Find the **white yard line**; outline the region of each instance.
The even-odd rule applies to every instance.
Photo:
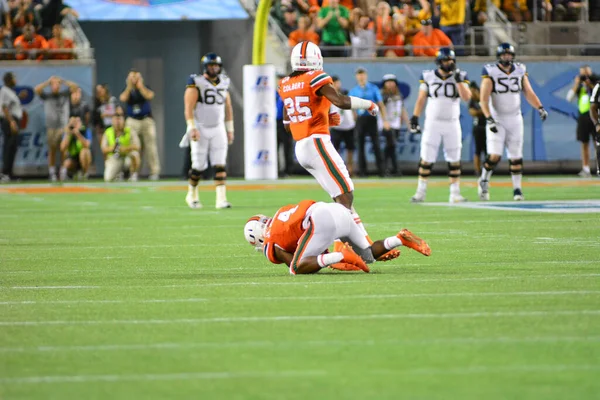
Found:
[[[153,319],[91,320],[62,320],[28,321],[0,321],[0,326],[66,326],[89,325],[164,325],[189,324],[236,323],[271,322],[325,321],[358,320],[421,319],[458,319],[481,318],[531,318],[555,316],[595,316],[600,315],[600,310],[563,310],[553,311],[518,311],[514,312],[504,311],[489,311],[466,313],[421,313],[345,315],[287,315],[258,317],[254,316],[198,318]]]
[[[353,295],[321,296],[301,296],[229,297],[199,298],[159,299],[120,300],[116,299],[92,300],[47,300],[37,301],[33,300],[13,301],[0,301],[0,305],[58,305],[62,304],[66,305],[81,304],[122,304],[155,303],[184,303],[229,301],[240,302],[251,301],[262,302],[292,300],[311,300],[344,301],[354,299],[380,299],[413,298],[466,297],[499,297],[522,296],[560,296],[579,295],[600,294],[600,290],[575,290],[571,291],[550,291],[502,292],[469,292],[447,293],[413,293],[391,294]]]
[[[217,342],[172,342],[150,343],[115,344],[56,346],[43,345],[28,347],[0,347],[0,353],[49,352],[57,352],[61,353],[87,351],[95,352],[104,351],[188,350],[198,348],[210,349],[239,348],[288,347],[294,348],[301,347],[333,347],[356,346],[406,346],[421,345],[425,346],[440,345],[472,345],[538,343],[538,344],[559,343],[600,342],[600,336],[581,336],[547,337],[541,336],[539,337],[462,337],[415,339],[359,340],[318,340],[296,341],[239,341]]]

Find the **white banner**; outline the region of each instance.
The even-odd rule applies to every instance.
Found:
[[[276,117],[276,109],[275,98],[276,82],[275,67],[271,65],[245,65],[243,69],[244,93],[244,157],[245,171],[245,180],[278,179],[277,154]]]

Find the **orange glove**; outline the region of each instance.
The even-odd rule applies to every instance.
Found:
[[[339,113],[329,113],[329,126],[336,126],[340,125],[341,121],[341,117]]]

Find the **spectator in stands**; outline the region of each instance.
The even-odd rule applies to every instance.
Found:
[[[330,47],[337,46],[344,46],[346,43],[347,34],[346,30],[349,25],[349,11],[346,7],[339,5],[339,0],[329,0],[328,6],[321,8],[318,18],[318,23],[319,27],[322,31],[321,36],[321,45]],[[345,50],[332,50],[328,49],[321,52],[324,57],[338,57],[345,56]]]
[[[352,47],[352,57],[357,58],[371,58],[376,56],[376,36],[374,30],[374,26],[368,16],[364,15],[363,11],[359,8],[355,8],[352,12],[354,17],[357,18],[357,22],[353,24],[352,28],[350,32],[350,36]]]
[[[75,18],[79,18],[79,14],[68,5],[64,4],[62,0],[47,0],[43,2],[43,5],[36,6],[36,8],[39,12],[41,19],[41,23],[40,34],[47,38],[51,36],[53,25],[60,24],[65,16],[70,15]]]
[[[502,0],[502,5],[501,9],[505,12],[510,20],[516,22],[531,21],[531,14],[527,5],[527,0]]]
[[[7,0],[0,0],[0,47],[3,49],[12,48],[12,27],[11,10]],[[0,54],[0,59],[3,59],[7,55]]]
[[[378,46],[402,46],[404,43],[402,36],[398,32],[400,26],[392,16],[391,13],[391,9],[388,3],[384,1],[380,1],[377,6],[376,33],[376,42]],[[404,56],[404,51],[399,49],[385,49],[378,52],[379,56],[385,56],[389,57],[398,56]]]
[[[17,60],[33,59],[42,60],[46,55],[46,51],[48,48],[48,44],[45,38],[35,33],[35,29],[33,24],[29,23],[24,26],[23,34],[17,37],[14,42],[14,46],[17,52],[16,57]]]
[[[142,145],[142,153],[150,169],[149,180],[158,180],[160,172],[160,162],[158,154],[155,122],[152,116],[150,101],[154,98],[154,93],[150,88],[145,85],[143,77],[139,71],[131,70],[126,80],[127,85],[120,97],[120,101],[126,105],[127,113],[126,125],[134,134],[140,138]]]
[[[318,15],[320,11],[320,7],[318,6],[311,6],[309,10],[308,17],[310,18],[311,28],[313,31],[320,35],[321,29],[319,28],[318,21]]]
[[[290,33],[288,40],[288,44],[291,49],[297,44],[303,41],[309,41],[317,45],[319,44],[320,40],[319,35],[311,29],[310,22],[310,18],[307,16],[301,16],[298,21],[298,29]]]
[[[422,28],[420,32],[415,35],[413,39],[413,44],[414,48],[413,53],[416,56],[425,56],[434,57],[441,46],[442,47],[447,47],[452,46],[451,40],[439,29],[433,28],[431,19],[421,21]]]
[[[557,21],[577,21],[581,19],[582,11],[585,7],[585,3],[580,0],[555,0],[554,15],[554,19]]]
[[[48,42],[48,46],[50,50],[65,50],[67,51],[55,52],[49,52],[48,59],[59,59],[64,60],[76,58],[72,49],[74,48],[74,44],[72,40],[63,37],[62,29],[62,25],[58,24],[55,24],[52,30],[52,38]]]
[[[328,0],[309,0],[310,5],[312,6],[325,7],[329,5],[330,1]],[[342,6],[346,7],[350,11],[354,9],[355,5],[355,0],[339,0],[339,4]]]
[[[426,0],[419,0],[417,3],[413,0],[404,0],[402,7],[402,11],[404,19],[403,22],[404,40],[406,44],[412,44],[413,38],[421,30],[421,21],[426,20],[431,18],[431,8],[429,2]],[[415,10],[415,3],[420,4],[420,10]]]
[[[292,32],[297,29],[297,15],[296,10],[292,7],[285,9],[283,16],[284,20],[281,25],[281,28],[284,34],[289,37]]]
[[[112,181],[126,171],[130,173],[130,181],[137,181],[138,177],[138,170],[141,164],[139,152],[141,147],[139,137],[130,128],[125,126],[125,112],[121,106],[117,106],[115,113],[112,118],[112,122],[111,127],[107,128],[102,138],[101,144],[101,148],[105,158],[104,180],[108,182]]]
[[[12,37],[15,38],[23,34],[26,24],[35,24],[36,21],[34,11],[28,4],[27,0],[17,0],[16,7],[11,10],[11,15]]]
[[[471,26],[483,26],[488,19],[487,14],[487,0],[476,0],[471,2]]]
[[[15,91],[16,81],[14,74],[11,72],[6,72],[3,77],[4,84],[0,89],[0,106],[1,110],[0,117],[0,125],[3,135],[3,167],[0,176],[0,183],[5,183],[14,178],[13,173],[13,167],[18,147],[19,132],[24,111],[22,107],[20,98]]]
[[[59,149],[64,129],[67,124],[69,116],[69,103],[71,95],[78,87],[74,82],[64,80],[57,76],[52,76],[48,80],[37,85],[34,90],[44,103],[46,135],[48,150],[48,159],[49,179],[54,182],[57,181],[56,168],[56,153]],[[49,92],[45,91],[47,87],[51,88]],[[67,87],[61,90],[63,84]],[[60,157],[62,165],[62,157]]]
[[[440,28],[448,37],[454,46],[465,46],[465,26],[466,6],[467,8],[466,0],[436,0],[436,3],[440,3]],[[464,55],[464,49],[459,48],[454,50],[457,56],[461,56]]]
[[[92,137],[91,131],[88,131],[82,122],[79,114],[69,116],[69,122],[65,129],[65,132],[61,141],[60,146],[61,153],[67,155],[61,167],[60,177],[61,181],[67,181],[69,173],[74,174],[80,170],[85,181],[88,177],[88,171],[92,161],[91,149]]]

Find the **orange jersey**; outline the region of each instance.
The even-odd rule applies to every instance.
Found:
[[[299,240],[306,230],[302,225],[308,210],[315,202],[311,200],[304,200],[299,203],[287,205],[279,209],[272,219],[264,234],[264,244],[263,251],[268,260],[276,264],[282,264],[275,255],[275,246],[279,247],[285,251],[293,254],[296,250]]]
[[[296,76],[289,76],[281,80],[278,87],[278,92],[284,104],[289,120],[293,138],[297,141],[308,137],[314,134],[329,134],[329,118],[328,116],[331,103],[326,97],[317,94],[318,90],[325,85],[333,82],[330,76],[326,73],[322,71],[310,71]]]

